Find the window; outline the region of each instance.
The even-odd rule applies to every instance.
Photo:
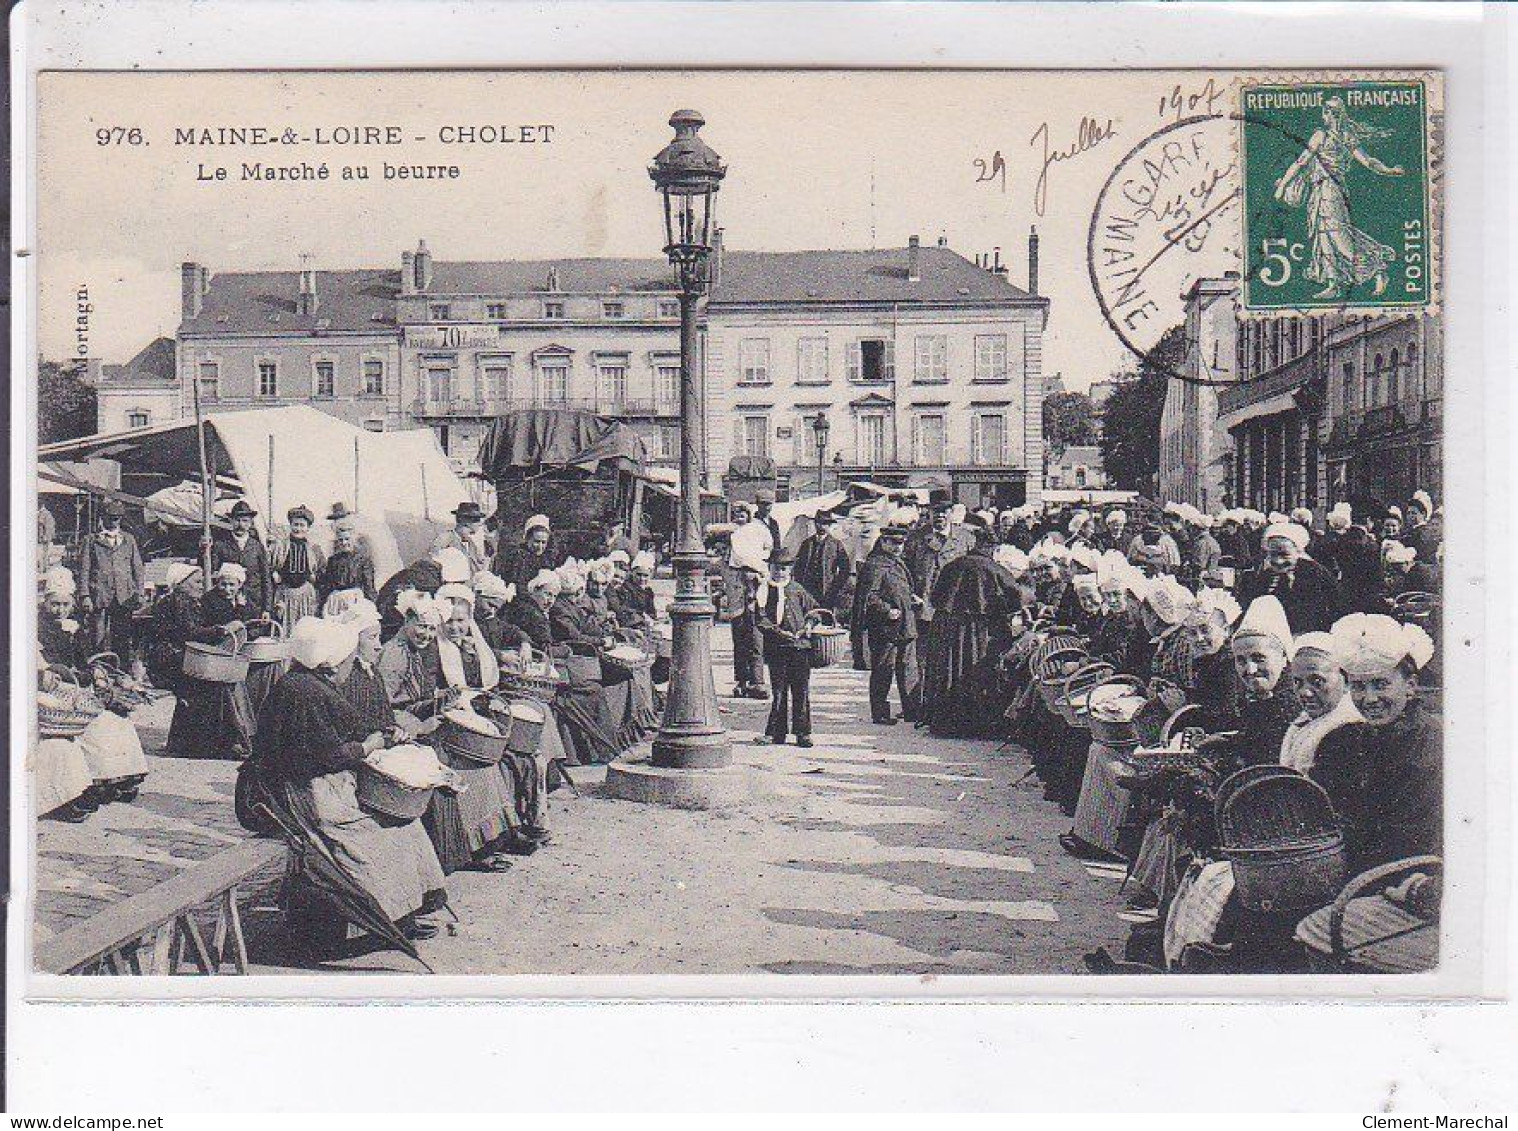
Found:
[[[314,396],[318,398],[331,398],[335,396],[335,362],[328,360],[321,360],[314,363]]]
[[[127,412],[127,426],[130,428],[140,428],[147,427],[151,422],[151,415],[148,411],[138,409]]]
[[[915,338],[915,355],[914,380],[918,383],[944,383],[948,381],[947,362],[947,337],[943,335],[926,335]]]
[[[602,314],[604,318],[611,319],[622,319],[625,315],[625,304],[619,301],[607,301],[602,303]]]
[[[561,362],[550,362],[542,365],[540,372],[540,397],[544,404],[562,404],[568,400],[569,374],[569,364]]]
[[[620,406],[627,400],[627,366],[622,363],[600,364],[600,383],[602,403],[609,406]]]
[[[679,317],[679,304],[678,300],[672,299],[659,299],[657,302],[657,316],[660,318],[675,318]]]
[[[769,425],[767,415],[749,415],[739,419],[740,441],[743,454],[762,457],[768,456]]]
[[[1390,355],[1390,365],[1387,382],[1387,404],[1397,404],[1400,399],[1400,352],[1398,348],[1393,348]]]
[[[858,341],[850,344],[848,358],[848,379],[852,382],[889,382],[895,380],[895,365],[894,342],[888,339],[871,338]]]
[[[1366,406],[1367,411],[1384,403],[1382,399],[1383,385],[1383,371],[1385,362],[1384,355],[1379,353],[1375,355],[1368,385]]]
[[[1409,343],[1407,348],[1406,361],[1408,376],[1408,392],[1411,397],[1422,397],[1424,393],[1423,383],[1418,368],[1418,347],[1416,343]]]
[[[453,400],[453,366],[448,362],[435,362],[427,365],[424,371],[426,380],[424,385],[427,401],[436,404],[446,404]]]
[[[511,398],[512,363],[510,357],[495,357],[482,360],[480,375],[480,398],[484,401],[505,401]]]
[[[201,400],[214,400],[219,398],[219,362],[208,361],[200,363],[197,376],[197,386]]]
[[[765,339],[743,339],[740,343],[740,372],[739,383],[745,385],[766,384],[770,383],[769,368],[769,341]]]
[[[447,304],[430,304],[428,308],[430,318],[435,321],[445,321],[450,319],[450,306]]]
[[[656,395],[658,406],[662,409],[678,410],[680,398],[680,365],[660,365],[656,366]]]
[[[807,385],[820,385],[829,383],[827,338],[800,338],[798,344],[797,383]]]
[[[365,419],[363,426],[366,431],[377,433],[385,432],[385,420],[381,417],[371,417]]]
[[[659,428],[657,435],[657,458],[664,459],[678,459],[680,455],[680,431],[678,426],[664,425]]]
[[[972,437],[973,457],[976,464],[984,466],[993,466],[1005,463],[1005,416],[1000,413],[982,413],[975,416]]]
[[[1008,377],[1008,343],[1006,334],[994,334],[990,335],[977,335],[975,339],[975,372],[974,381],[979,382],[1005,382]]]
[[[915,421],[914,440],[914,462],[920,466],[942,466],[945,462],[946,417],[940,413],[926,413],[918,415]]]
[[[383,360],[377,359],[365,359],[362,367],[363,379],[363,393],[367,396],[384,396],[385,372],[385,364]]]
[[[861,465],[874,466],[885,462],[885,419],[883,415],[869,414],[858,417],[858,460]]]
[[[565,316],[565,305],[563,301],[557,300],[545,300],[543,307],[543,317],[548,320],[563,320]]]
[[[486,308],[486,315],[488,319],[502,320],[508,317],[507,309],[507,304],[503,303],[487,303]]]
[[[257,393],[258,397],[271,398],[277,396],[277,364],[273,361],[259,361],[256,366],[257,374]]]

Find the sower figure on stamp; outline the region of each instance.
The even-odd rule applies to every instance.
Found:
[[[806,618],[817,606],[808,593],[791,578],[793,558],[783,547],[775,547],[770,556],[768,581],[760,584],[754,598],[755,621],[763,642],[764,659],[770,670],[773,687],[773,699],[765,735],[757,739],[759,743],[784,743],[788,733],[794,733],[799,747],[812,747],[809,689],[812,660],[812,644],[806,630]]]
[[[872,722],[882,725],[894,725],[898,720],[891,716],[888,694],[894,677],[902,705],[901,720],[912,721],[917,717],[919,682],[916,656],[917,630],[910,576],[900,554],[907,535],[905,527],[892,524],[882,528],[875,545],[860,566],[853,607],[852,623],[856,626],[856,665],[864,658],[862,654],[867,649],[870,672],[869,689]]]

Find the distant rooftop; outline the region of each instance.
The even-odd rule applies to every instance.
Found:
[[[172,338],[158,337],[125,364],[106,364],[101,367],[99,383],[103,385],[138,385],[156,383],[173,384],[176,380],[175,343]]]

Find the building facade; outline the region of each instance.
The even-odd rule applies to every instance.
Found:
[[[1238,358],[1241,382],[1220,394],[1220,421],[1234,439],[1233,492],[1238,504],[1265,510],[1304,505],[1317,510],[1345,501],[1360,515],[1405,503],[1418,488],[1439,497],[1442,484],[1442,327],[1432,315],[1401,314],[1376,316],[1348,315],[1250,320],[1240,325]]]
[[[1099,490],[1107,487],[1101,448],[1095,445],[1068,445],[1061,450],[1050,454],[1045,475],[1045,488],[1052,490]]]
[[[979,266],[944,246],[921,247],[915,237],[906,248],[873,251],[769,253],[723,251],[707,312],[705,378],[708,406],[708,474],[720,475],[736,456],[767,457],[775,462],[782,489],[800,495],[860,478],[894,485],[940,487],[968,505],[1011,505],[1040,497],[1043,458],[1041,343],[1049,302],[1036,294],[1036,266],[1027,291],[1010,284],[1004,269]],[[826,450],[818,451],[817,417],[827,420]]]
[[[101,365],[92,376],[97,398],[97,415],[96,430],[102,432],[119,431],[164,423],[179,418],[180,389],[176,368],[176,345],[172,338],[157,338],[124,365]]]
[[[1218,388],[1236,380],[1239,278],[1232,273],[1221,279],[1200,279],[1185,293],[1186,380],[1169,382],[1161,423],[1158,492],[1161,499],[1185,503],[1211,513],[1224,507],[1231,496],[1232,439],[1218,421]]]

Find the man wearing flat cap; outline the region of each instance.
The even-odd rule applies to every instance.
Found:
[[[1259,567],[1242,575],[1238,594],[1241,605],[1247,609],[1256,598],[1269,594],[1275,596],[1284,608],[1292,635],[1315,631],[1327,631],[1345,611],[1338,585],[1323,566],[1305,554],[1310,537],[1307,530],[1298,524],[1287,522],[1268,525],[1261,538],[1262,557]]]
[[[245,499],[239,499],[228,514],[232,530],[218,530],[213,537],[211,548],[213,567],[218,568],[229,561],[240,566],[246,571],[247,576],[243,592],[257,615],[266,615],[270,610],[273,594],[272,567],[267,549],[254,531],[253,524],[257,513]]]
[[[81,552],[79,586],[81,609],[87,624],[88,646],[92,652],[115,651],[125,664],[132,659],[131,615],[141,602],[144,583],[144,565],[135,537],[121,528],[126,508],[118,501],[110,498],[101,509],[101,530],[88,540]]]
[[[817,607],[810,594],[792,579],[793,555],[783,547],[776,547],[769,556],[769,577],[757,587],[754,597],[755,622],[763,643],[764,660],[769,670],[773,689],[772,704],[764,736],[756,741],[783,744],[788,734],[793,733],[799,747],[812,747],[809,689],[812,657],[812,643],[807,632],[807,615]]]
[[[869,693],[872,721],[880,725],[894,725],[898,720],[892,717],[888,696],[894,678],[902,706],[901,720],[912,721],[917,716],[919,681],[916,653],[918,634],[911,579],[901,555],[907,532],[904,526],[892,524],[882,529],[873,548],[860,566],[850,621],[855,667],[869,666]]]
[[[837,515],[823,511],[813,517],[814,531],[802,544],[798,552],[794,573],[796,581],[803,586],[819,605],[836,613],[841,610],[852,572],[852,563],[847,550],[832,533]]]

